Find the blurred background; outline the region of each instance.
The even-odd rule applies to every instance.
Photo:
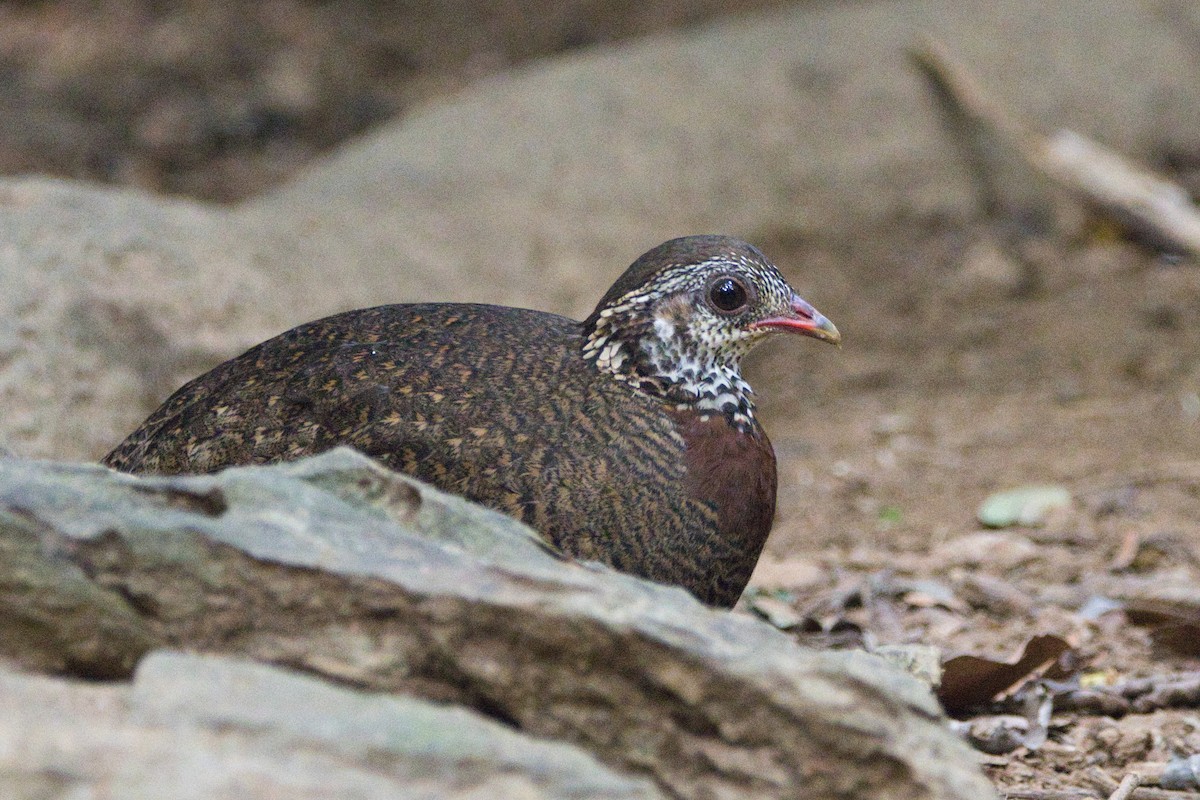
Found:
[[[540,57],[690,25],[749,10],[781,6],[781,0],[672,0],[647,4],[617,0],[509,0],[402,2],[272,0],[260,3],[59,0],[0,4],[0,173],[34,173],[101,181],[217,202],[239,201],[280,183],[316,155],[405,112],[415,103],[451,93],[479,79]]]

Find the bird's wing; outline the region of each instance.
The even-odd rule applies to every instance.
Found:
[[[495,376],[473,374],[451,360],[434,364],[386,342],[341,344],[311,358],[281,387],[269,418],[274,428],[257,433],[270,450],[263,460],[284,460],[342,445],[350,446],[392,468],[416,476],[435,485],[517,514],[527,493],[521,485],[522,464],[512,456],[513,432],[505,422],[503,392],[494,388]]]

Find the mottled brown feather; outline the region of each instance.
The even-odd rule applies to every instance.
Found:
[[[710,503],[688,496],[686,447],[671,418],[656,402],[596,373],[577,355],[582,343],[579,323],[546,313],[480,305],[402,305],[353,311],[301,326],[260,345],[185,385],[104,461],[118,470],[154,474],[207,473],[235,464],[278,462],[348,444],[392,467],[520,518],[567,552],[657,581],[684,585],[708,603],[730,606],[741,592],[724,579],[711,586],[705,574],[712,557],[729,557]]]
[[[347,312],[300,326],[255,347],[183,386],[103,461],[113,468],[136,473],[208,473],[231,465],[279,462],[349,444],[393,468],[522,519],[567,553],[660,582],[684,586],[707,604],[730,606],[740,597],[770,529],[775,508],[776,470],[772,446],[757,421],[680,406],[678,402],[604,372],[583,354],[600,312],[581,323],[547,313],[485,305],[421,304],[384,306]],[[766,261],[758,251],[743,243],[722,237],[694,237],[665,244],[639,259],[614,285],[598,308],[652,283],[663,266],[701,262],[716,256]],[[649,320],[634,317],[612,335],[654,332]]]

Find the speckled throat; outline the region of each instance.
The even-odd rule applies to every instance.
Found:
[[[632,296],[601,311],[583,349],[584,358],[594,363],[597,369],[631,386],[674,405],[679,410],[693,409],[702,413],[719,413],[725,415],[732,425],[743,432],[752,429],[754,416],[753,391],[740,374],[740,359],[758,340],[758,336],[731,338],[720,336],[719,331],[703,327],[703,319],[692,315],[688,296],[654,305],[662,294]]]

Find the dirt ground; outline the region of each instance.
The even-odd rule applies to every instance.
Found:
[[[1138,677],[1163,682],[1200,670],[1200,460],[1200,359],[1200,275],[1194,263],[1175,263],[1126,242],[1047,245],[1036,266],[1040,287],[1028,295],[1014,287],[1015,262],[1006,262],[982,226],[976,231],[946,232],[897,248],[882,234],[868,253],[811,243],[769,251],[801,269],[809,299],[834,319],[846,337],[841,352],[777,342],[747,372],[781,378],[755,381],[781,463],[780,514],[756,583],[815,623],[861,628],[868,642],[934,644],[948,654],[967,652],[1007,660],[1035,634],[1056,634],[1072,645],[1070,678],[1115,687]],[[988,769],[1002,789],[1096,789],[1080,775],[1097,766],[1116,781],[1131,767],[1200,751],[1200,731],[1194,690],[1181,709],[1113,718],[1094,714],[1055,714],[1047,744],[988,759]],[[1062,485],[1074,500],[1040,527],[985,532],[975,519],[978,504],[995,491],[1032,484]],[[1168,605],[1188,621],[1183,653],[1155,645],[1151,628],[1134,626],[1119,610],[1100,615],[1095,603],[1104,598]]]
[[[1200,666],[1200,603],[1200,268],[1095,228],[1068,241],[1022,242],[1020,256],[998,245],[988,224],[952,229],[932,220],[899,220],[852,243],[765,236],[758,243],[845,335],[841,351],[806,341],[774,342],[746,365],[780,459],[780,516],[748,602],[812,643],[928,643],[945,650],[1007,659],[1035,634],[1054,634],[1072,648],[1064,667],[1065,690],[1196,675]],[[359,2],[228,4],[111,0],[101,9],[84,2],[5,4],[0,10],[0,172],[75,176],[218,201],[242,199],[279,183],[316,155],[425,99],[539,55],[706,19],[719,4],[678,0],[647,11],[566,4],[535,28],[513,20],[502,1],[474,7],[481,23],[466,33],[455,21],[471,4],[446,3],[441,16]],[[1119,715],[1056,710],[1045,743],[1030,740],[1008,752],[982,757],[999,788],[1014,797],[1105,796],[1129,769],[1200,752],[1199,696],[1180,706]],[[1060,484],[1074,500],[1039,526],[984,532],[974,515],[989,493],[1029,484]],[[1186,621],[1176,641],[1100,600],[1164,605]],[[1200,154],[1160,153],[1155,163],[1192,182]],[[770,5],[745,1],[725,10]]]

